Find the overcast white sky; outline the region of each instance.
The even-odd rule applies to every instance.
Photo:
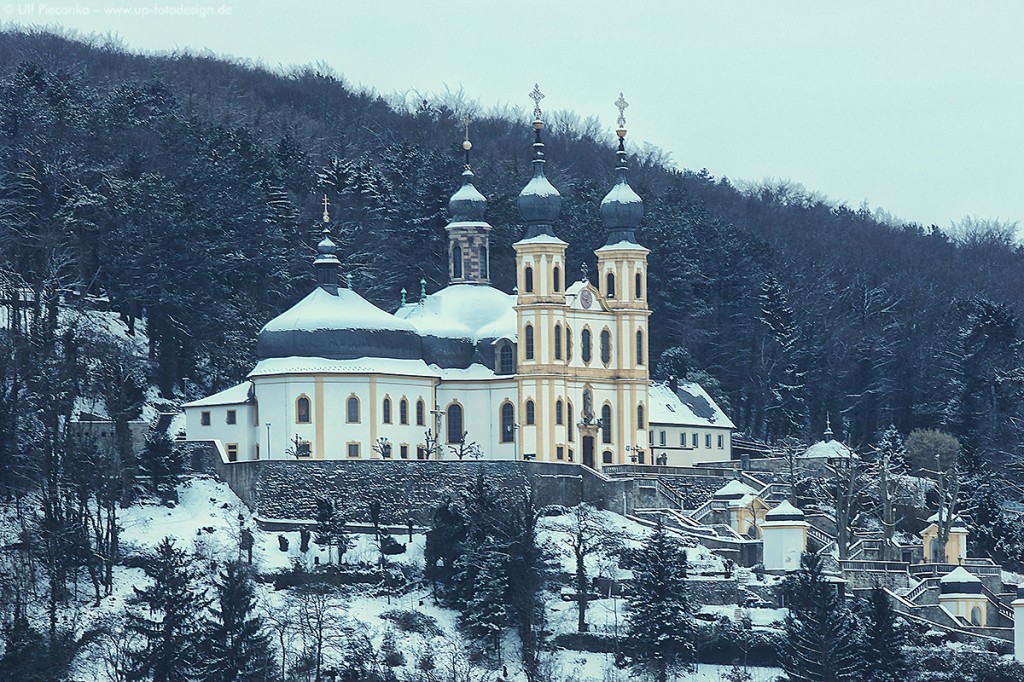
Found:
[[[316,2],[256,0],[61,0],[0,2],[0,24],[56,25],[86,33],[114,33],[132,50],[151,51],[190,49],[257,60],[272,68],[326,61],[351,84],[369,86],[382,93],[412,90],[431,92],[460,88],[485,106],[508,103],[530,109],[527,94],[536,80],[547,95],[544,106],[597,116],[610,128],[615,120],[613,102],[620,90],[626,92],[631,139],[648,141],[670,152],[680,168],[707,168],[717,176],[756,181],[769,177],[788,179],[856,207],[866,201],[901,218],[945,227],[967,215],[1024,223],[1024,125],[1024,2],[880,1],[712,0],[499,2],[495,0],[343,0]]]

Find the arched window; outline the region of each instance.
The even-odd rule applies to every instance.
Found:
[[[501,442],[506,443],[513,442],[514,438],[514,406],[509,402],[505,402],[500,409],[501,437]]]
[[[603,443],[612,443],[612,418],[611,407],[607,404],[602,407],[601,413],[602,439]]]
[[[559,267],[555,266],[553,269],[553,292],[561,292],[561,272]]]
[[[527,400],[525,405],[526,423],[528,425],[535,425],[535,404],[533,400]]]
[[[486,246],[482,246],[480,250],[480,274],[481,278],[488,278],[488,250]]]
[[[461,279],[463,276],[463,258],[461,246],[455,245],[452,250],[452,276],[456,279]]]
[[[525,358],[528,360],[534,360],[534,330],[532,325],[527,324],[524,331],[524,338],[525,344],[524,348],[525,352]]]
[[[405,398],[401,398],[399,406],[399,412],[400,424],[404,425],[408,425],[408,402]]]
[[[296,401],[296,422],[302,424],[306,424],[310,423],[310,399],[305,396],[300,396]]]
[[[567,432],[567,440],[571,443],[574,439],[574,433],[575,429],[573,421],[573,408],[571,402],[566,402],[566,420],[568,425]]]
[[[613,455],[611,451],[604,451],[602,454],[602,464],[613,464]]]
[[[360,407],[359,400],[356,396],[352,396],[347,399],[346,414],[346,419],[347,423],[358,423],[360,420]]]
[[[642,284],[642,275],[639,271],[635,275],[635,298],[639,299],[643,299]]]
[[[611,358],[611,338],[609,330],[606,329],[601,331],[600,340],[601,359],[604,365],[610,364]]]
[[[983,625],[982,621],[980,608],[977,606],[973,606],[971,612],[970,618],[972,625],[979,626]]]
[[[561,399],[556,401],[555,412],[556,424],[561,425],[563,424],[564,410],[563,403]]]
[[[382,408],[382,413],[383,423],[388,424],[392,423],[392,406],[391,399],[386,397],[383,401]]]
[[[515,372],[515,359],[513,345],[507,342],[503,342],[500,346],[498,353],[498,361],[497,374],[511,374]]]
[[[616,294],[615,289],[615,275],[609,271],[606,276],[606,298],[615,298]]]
[[[581,358],[585,364],[591,362],[592,352],[592,344],[591,333],[589,329],[584,329],[581,333]]]
[[[532,293],[534,289],[533,276],[533,271],[532,267],[528,266],[524,269],[524,284],[525,292]]]
[[[645,428],[644,417],[644,408],[642,404],[637,406],[637,428],[641,429]]]
[[[554,356],[556,360],[562,360],[562,329],[560,324],[556,324],[554,328]]]
[[[416,425],[421,426],[425,426],[425,406],[423,400],[419,399],[421,400],[417,400],[416,407]]]
[[[465,433],[463,425],[463,410],[461,405],[454,403],[448,407],[447,414],[447,443],[459,443],[463,442]]]
[[[565,339],[566,361],[571,363],[573,351],[573,346],[572,331],[570,327],[566,326],[565,331]]]
[[[644,365],[644,352],[643,333],[641,329],[636,332],[636,365]]]

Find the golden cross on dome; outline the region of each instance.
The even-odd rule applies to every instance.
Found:
[[[535,101],[534,116],[535,119],[540,119],[542,114],[540,106],[540,101],[546,96],[539,90],[539,84],[535,84],[534,88],[529,97]]]
[[[619,109],[619,114],[617,122],[620,127],[624,127],[626,122],[624,111],[629,105],[626,101],[622,92],[620,92],[619,98],[613,104]]]
[[[327,223],[330,222],[329,211],[328,213],[329,201],[326,192],[323,196],[323,217],[322,215],[323,222]]]

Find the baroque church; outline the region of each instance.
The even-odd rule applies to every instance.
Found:
[[[257,339],[258,362],[242,384],[185,405],[187,440],[214,442],[227,462],[266,459],[519,459],[583,464],[596,469],[615,464],[692,465],[699,461],[730,460],[732,423],[698,384],[651,384],[648,348],[647,250],[634,235],[643,214],[643,202],[627,182],[624,101],[620,94],[616,181],[599,206],[607,242],[595,252],[598,267],[592,283],[586,274],[571,282],[565,259],[567,244],[555,234],[562,198],[547,178],[540,90],[534,87],[533,174],[517,198],[526,233],[514,246],[518,286],[511,294],[491,287],[487,199],[474,187],[467,127],[462,185],[449,200],[449,286],[429,295],[422,284],[418,301],[405,301],[393,314],[380,309],[343,284],[325,197],[323,235],[314,264],[318,284],[310,294],[264,326]]]

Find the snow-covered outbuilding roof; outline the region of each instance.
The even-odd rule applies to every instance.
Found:
[[[249,401],[252,386],[248,380],[234,386],[209,396],[184,404],[183,408],[243,404]]]
[[[653,383],[649,390],[649,421],[652,425],[697,426],[731,429],[735,428],[732,422],[715,402],[698,383],[679,383],[677,389],[674,393],[667,383]]]
[[[958,566],[952,571],[940,579],[940,595],[976,595],[983,593],[983,584],[981,580],[967,571],[963,566]]]
[[[955,514],[950,529],[952,531],[969,532],[964,523],[962,518],[959,514]],[[939,521],[939,513],[937,512],[928,517],[927,521],[928,523],[937,525]],[[948,518],[948,513],[943,511],[944,517]]]
[[[802,453],[798,457],[808,459],[829,459],[858,458],[856,454],[848,447],[844,444],[836,440],[826,441],[822,440],[815,443]]]
[[[768,512],[765,517],[767,521],[795,521],[802,520],[806,517],[803,512],[792,504],[787,500],[783,500],[782,502]]]
[[[979,583],[983,582],[977,577],[970,573],[962,566],[957,566],[955,569],[940,579],[940,583]]]
[[[258,337],[257,352],[260,358],[286,358],[294,356],[346,360],[367,357],[418,359],[422,357],[422,346],[416,329],[412,324],[380,309],[350,289],[340,287],[335,294],[319,286],[299,302],[264,326]]]
[[[717,500],[721,500],[740,499],[746,496],[755,496],[757,491],[741,481],[734,479],[719,489],[713,494],[713,498]]]

